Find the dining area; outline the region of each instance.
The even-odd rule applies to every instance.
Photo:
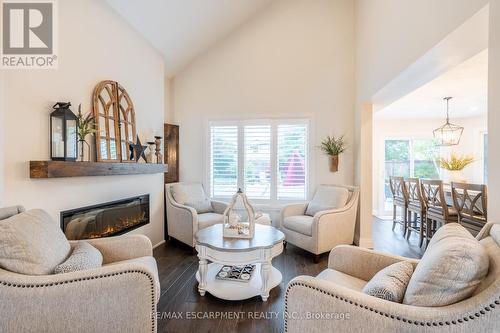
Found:
[[[417,235],[419,246],[424,249],[439,228],[448,223],[458,223],[465,227],[475,237],[488,221],[487,206],[487,185],[452,181],[448,183],[438,179],[416,178],[392,176],[388,178],[392,197],[392,228],[395,233],[399,231],[394,229],[399,225],[402,236],[409,240],[412,233]]]

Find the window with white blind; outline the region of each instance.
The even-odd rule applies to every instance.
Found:
[[[208,183],[212,198],[224,198],[231,197],[239,188],[243,189],[249,198],[258,201],[284,201],[303,200],[307,199],[308,179],[309,141],[309,122],[305,120],[251,120],[247,121],[223,122],[209,122],[209,134]]]
[[[306,159],[303,157],[307,156],[307,127],[302,124],[283,124],[277,126],[277,200],[296,199],[305,199],[307,195],[306,186]]]
[[[211,197],[224,197],[233,195],[238,189],[238,126],[214,126],[210,128],[211,146],[210,179]]]

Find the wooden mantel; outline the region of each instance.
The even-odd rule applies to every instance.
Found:
[[[165,164],[128,163],[89,162],[76,162],[54,161],[30,161],[30,178],[38,179],[43,178],[81,177],[92,176],[130,175],[141,174],[150,174],[163,173],[167,171]]]

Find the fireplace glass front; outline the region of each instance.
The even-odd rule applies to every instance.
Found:
[[[149,223],[149,217],[150,213],[149,206],[149,195],[143,195],[137,197],[86,207],[61,212],[61,227],[68,240],[90,239],[106,237],[122,234]]]

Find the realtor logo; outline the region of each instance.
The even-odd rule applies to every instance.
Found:
[[[56,25],[55,4],[54,0],[27,1],[13,0],[4,0],[2,3],[2,39],[1,66],[3,69],[10,68],[14,69],[45,68],[57,68],[57,62],[55,32]]]

